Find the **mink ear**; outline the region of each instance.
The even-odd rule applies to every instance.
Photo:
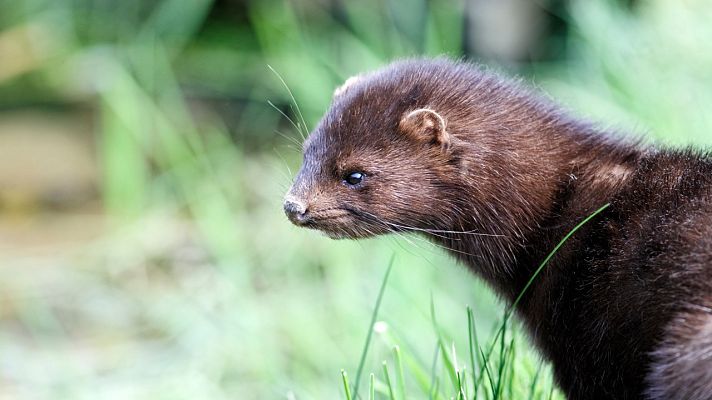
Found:
[[[446,130],[446,124],[444,118],[434,110],[426,108],[421,108],[409,112],[403,116],[399,123],[400,130],[404,133],[419,141],[426,141],[441,146],[443,150],[448,150],[450,143],[450,136]]]

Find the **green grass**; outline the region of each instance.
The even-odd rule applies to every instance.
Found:
[[[382,1],[344,2],[348,27],[312,2],[272,0],[250,2],[246,24],[201,26],[210,3],[124,1],[110,7],[95,0],[30,1],[0,4],[0,32],[27,27],[38,46],[49,46],[48,56],[25,60],[30,67],[23,75],[0,78],[0,104],[11,107],[58,102],[70,112],[76,107],[94,109],[99,165],[103,175],[100,194],[107,214],[105,234],[80,246],[40,255],[8,251],[0,255],[0,393],[15,398],[255,398],[319,399],[344,397],[348,387],[353,398],[519,398],[540,399],[561,397],[552,384],[551,371],[489,289],[436,248],[414,236],[339,243],[291,226],[281,213],[281,199],[302,156],[277,131],[299,142],[301,136],[269,101],[301,127],[312,127],[328,105],[333,89],[347,77],[405,55],[455,53],[461,46],[461,2],[434,0],[420,31],[418,18],[407,16],[423,2],[398,2],[399,10],[384,10]],[[582,114],[671,143],[711,143],[712,59],[705,46],[712,37],[711,8],[706,2],[644,2],[637,17],[608,2],[573,1],[569,17],[573,23],[568,60],[535,66],[527,72],[533,81]],[[201,102],[239,98],[238,115],[219,115]],[[388,262],[396,254],[385,294],[377,296]]]
[[[516,365],[523,362],[517,358],[516,347],[518,332],[510,327],[510,318],[521,299],[551,259],[573,234],[610,205],[605,204],[578,223],[575,227],[562,238],[534,272],[518,296],[506,310],[495,334],[486,340],[486,351],[480,347],[472,309],[467,306],[467,341],[469,348],[471,370],[468,374],[466,363],[458,363],[454,341],[449,349],[446,345],[445,335],[437,322],[434,302],[431,298],[431,317],[437,344],[437,352],[441,355],[445,372],[438,371],[436,361],[431,366],[429,387],[426,381],[421,381],[419,397],[428,396],[432,399],[479,399],[524,398],[525,393],[529,399],[542,398],[546,392],[552,395],[553,381],[544,382],[540,381],[541,363],[532,376],[531,371],[527,374],[517,373]],[[342,370],[345,397],[349,400],[358,396],[360,378],[370,345],[372,334],[394,260],[393,256],[389,263],[379,291],[361,356],[352,393],[351,387],[346,378],[346,373]],[[405,377],[400,347],[395,343],[392,358],[396,366],[397,388],[395,390],[388,371],[387,361],[383,360],[383,372],[386,386],[388,390],[384,391],[390,400],[411,398],[414,396],[406,390]],[[436,386],[436,382],[443,380],[447,377],[451,378],[452,388]],[[415,365],[409,372],[422,375],[426,365]],[[372,379],[369,383],[369,393],[376,392],[376,382]],[[498,345],[499,349],[496,359],[493,352]],[[475,367],[479,363],[481,368]]]

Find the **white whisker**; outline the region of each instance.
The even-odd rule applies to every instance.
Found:
[[[505,235],[497,234],[491,234],[481,233],[473,230],[467,231],[461,231],[445,230],[422,228],[408,226],[381,220],[376,216],[370,213],[360,210],[355,213],[362,213],[366,214],[371,217],[376,218],[381,222],[396,228],[408,230],[417,231],[434,234],[461,234],[477,236],[494,237],[506,237]],[[461,239],[443,236],[439,235],[434,235],[442,238],[452,240],[459,240]]]

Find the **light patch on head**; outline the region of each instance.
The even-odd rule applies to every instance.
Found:
[[[338,96],[345,92],[348,88],[352,86],[360,79],[360,75],[356,75],[349,78],[340,86],[336,88],[333,94],[334,97]]]

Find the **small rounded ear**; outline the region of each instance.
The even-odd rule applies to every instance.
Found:
[[[444,118],[434,110],[426,108],[421,108],[406,113],[399,122],[399,127],[402,132],[419,141],[426,141],[441,146],[445,151],[450,147],[450,138],[446,128],[446,124]]]

